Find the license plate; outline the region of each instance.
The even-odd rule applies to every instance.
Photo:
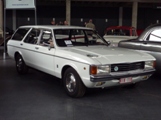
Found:
[[[132,77],[127,77],[129,78],[121,78],[119,82],[122,84],[123,83],[127,83],[132,82]]]

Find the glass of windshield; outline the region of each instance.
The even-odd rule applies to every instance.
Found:
[[[59,47],[64,47],[77,46],[81,46],[96,45],[107,45],[106,41],[101,37],[94,31],[93,30],[79,29],[57,29],[55,30],[54,31],[54,32],[56,43]]]
[[[106,35],[115,35],[126,36],[130,36],[130,30],[122,29],[110,29],[106,31]]]

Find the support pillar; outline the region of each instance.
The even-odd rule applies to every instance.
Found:
[[[120,7],[119,10],[119,26],[122,26],[123,20],[123,7]]]
[[[2,0],[0,0],[0,37],[3,37],[3,4]]]
[[[68,21],[69,26],[71,22],[71,0],[66,0],[66,21]]]
[[[13,28],[12,28],[15,32],[16,28],[16,10],[13,10],[12,14],[13,18]]]
[[[136,28],[137,28],[137,20],[138,6],[138,2],[133,2],[132,15],[132,26]]]

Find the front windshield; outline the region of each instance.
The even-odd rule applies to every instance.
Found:
[[[122,29],[110,29],[106,31],[106,35],[117,35],[126,36],[130,36],[130,30]]]
[[[106,41],[102,40],[104,39],[100,37],[96,32],[92,30],[80,29],[57,29],[55,30],[54,31],[54,32],[56,43],[59,47],[64,47],[77,46],[81,46],[96,45],[107,45]]]

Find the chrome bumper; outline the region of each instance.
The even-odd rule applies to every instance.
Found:
[[[144,70],[132,71],[117,73],[110,73],[109,75],[99,76],[95,76],[91,75],[90,77],[90,81],[93,82],[108,81],[116,79],[124,78],[131,77],[141,76],[148,75],[152,75],[155,71],[155,69],[151,69],[149,70]]]

